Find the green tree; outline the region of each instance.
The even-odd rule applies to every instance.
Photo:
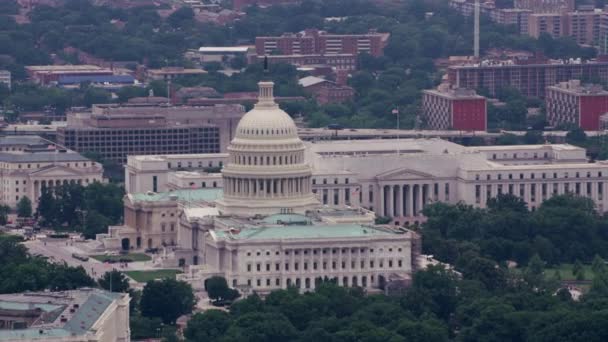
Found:
[[[98,233],[99,234],[107,233],[108,227],[111,223],[106,217],[93,210],[90,211],[86,212],[83,233],[84,239],[94,239]]]
[[[583,264],[579,261],[581,260],[576,260],[575,264],[573,265],[572,272],[576,279],[580,281],[581,280],[585,280],[585,270]]]
[[[569,131],[566,136],[566,140],[569,144],[580,145],[585,143],[587,139],[587,136],[585,132],[579,127],[578,127]]]
[[[534,254],[532,258],[529,260],[524,276],[525,280],[532,286],[538,287],[543,283],[544,277],[544,272],[545,264],[538,254]]]
[[[127,277],[121,272],[117,270],[113,270],[105,273],[102,276],[98,281],[99,286],[104,289],[113,292],[127,292],[129,289],[129,283]]]
[[[8,214],[10,213],[11,209],[8,205],[0,205],[0,225],[4,225],[8,223]]]
[[[602,258],[597,254],[596,254],[593,259],[591,268],[595,275],[602,273],[606,271],[606,263],[604,259]]]
[[[197,313],[189,320],[186,328],[184,331],[184,335],[188,341],[211,341],[220,340],[222,336],[226,333],[231,324],[231,317],[227,312],[218,310],[207,310],[202,313]]]
[[[293,340],[297,335],[297,331],[290,321],[283,315],[279,313],[270,313],[257,312],[245,314],[236,319],[226,332],[224,339],[228,341],[258,342],[285,341]]]
[[[140,302],[140,310],[143,316],[148,317],[158,317],[166,324],[173,324],[179,316],[190,313],[195,305],[195,299],[193,291],[190,285],[184,282],[166,278],[162,280],[150,281],[145,285]]]
[[[32,205],[31,201],[27,196],[23,196],[18,202],[17,205],[17,209],[16,207],[18,217],[31,217],[32,215]]]
[[[239,296],[238,291],[229,288],[225,278],[219,276],[215,276],[210,278],[206,280],[206,290],[210,299],[214,300],[233,300]]]

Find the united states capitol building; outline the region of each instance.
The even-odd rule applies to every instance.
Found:
[[[170,188],[168,175],[149,174],[151,188],[141,192],[132,188],[138,181],[134,176],[127,187],[130,192],[125,199],[125,225],[110,228],[110,235],[99,237],[108,248],[130,247],[139,248],[169,247],[171,254],[165,263],[185,267],[187,271],[179,278],[190,282],[196,288],[201,288],[207,278],[217,275],[225,277],[230,285],[243,291],[265,292],[294,285],[303,290],[313,290],[320,280],[332,280],[343,286],[359,286],[369,289],[407,286],[411,279],[414,259],[420,244],[417,233],[392,225],[376,225],[374,212],[361,207],[354,202],[350,205],[324,206],[319,200],[307,147],[298,136],[294,121],[274,102],[272,82],[260,82],[259,102],[240,121],[226,155],[193,155],[181,160],[161,162],[167,167],[169,162],[181,166],[194,165],[216,170],[221,166],[221,173],[204,173],[195,182],[196,174],[185,174],[187,186],[180,180]],[[340,198],[353,198],[351,186],[357,182],[350,173],[340,172]],[[151,156],[142,160],[156,161],[161,157]]]
[[[521,197],[533,211],[545,200],[557,194],[571,193],[592,198],[600,212],[606,211],[607,162],[588,162],[584,149],[566,144],[467,147],[439,139],[403,139],[303,142],[298,138],[294,121],[274,103],[271,82],[261,82],[259,103],[241,119],[227,154],[129,156],[126,170],[125,224],[112,228],[103,242],[110,248],[127,244],[131,249],[169,247],[177,265],[189,267],[184,277],[195,282],[212,275],[222,275],[234,286],[246,286],[259,291],[294,285],[312,289],[317,278],[336,279],[339,284],[381,288],[391,281],[408,281],[419,246],[418,235],[404,228],[425,221],[422,210],[432,202],[464,203],[483,208],[488,200],[502,193]],[[374,225],[375,217],[384,217],[390,224],[382,226]]]

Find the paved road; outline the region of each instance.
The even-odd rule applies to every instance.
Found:
[[[72,253],[76,253],[85,255],[88,254],[78,247],[79,243],[77,242],[72,242],[66,239],[55,239],[43,238],[39,239],[26,241],[24,244],[29,250],[31,254],[36,254],[48,257],[52,262],[65,262],[70,266],[82,266],[91,277],[95,278],[99,278],[106,272],[114,268],[118,269],[118,265],[105,264],[91,258],[87,261],[81,261],[72,257]]]

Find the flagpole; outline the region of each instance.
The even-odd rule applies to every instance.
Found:
[[[396,108],[392,110],[392,114],[396,115],[397,117],[397,154],[400,155],[400,114],[397,108]]]

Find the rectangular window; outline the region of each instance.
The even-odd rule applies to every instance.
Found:
[[[151,191],[155,192],[158,192],[158,181],[157,176],[153,176],[152,179],[153,190]]]

